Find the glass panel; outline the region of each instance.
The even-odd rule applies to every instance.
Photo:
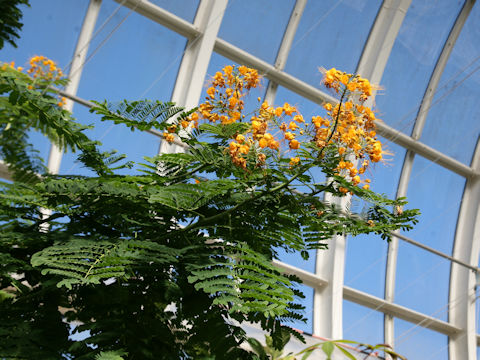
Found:
[[[116,125],[112,122],[101,122],[100,117],[89,112],[87,108],[77,104],[75,110],[74,115],[78,118],[79,122],[87,124],[94,123],[95,125],[94,129],[86,131],[86,134],[91,138],[102,142],[101,150],[105,151],[118,150],[117,154],[127,154],[126,161],[134,161],[137,163],[145,163],[144,156],[153,156],[158,153],[159,145],[159,138],[147,132],[142,132],[137,130],[134,132],[122,125]],[[82,164],[76,161],[78,153],[68,153],[63,155],[59,174],[94,175],[92,171],[84,168]],[[141,166],[135,164],[132,169],[125,169],[118,171],[118,173],[125,174],[137,173]]]
[[[148,0],[151,2],[178,16],[188,21],[193,23],[196,12],[199,4],[199,0]]]
[[[425,128],[421,140],[427,144],[469,165],[480,133],[480,110],[478,106],[480,78],[480,48],[478,44],[478,34],[480,34],[480,8],[477,4],[472,10],[451,54],[429,112]]]
[[[413,127],[416,115],[424,94],[434,67],[452,26],[463,4],[463,1],[439,0],[432,2],[420,0],[413,0],[406,15],[393,47],[380,84],[385,88],[386,96],[379,96],[376,101],[383,113],[381,117],[389,125],[405,133],[410,133]]]
[[[296,299],[296,303],[302,304],[305,308],[303,315],[307,319],[306,323],[299,321],[288,321],[284,323],[291,327],[299,330],[309,334],[313,334],[313,305],[314,289],[305,285],[301,284],[296,287],[305,295],[305,299]]]
[[[89,99],[103,99],[107,98],[111,101],[126,99],[136,100],[145,97],[166,101],[170,99],[177,73],[186,43],[186,39],[170,30],[142,16],[132,12],[127,8],[121,8],[101,31],[91,43],[79,90],[79,96]],[[115,11],[117,3],[110,1],[103,3],[97,24],[97,28]],[[127,44],[135,44],[134,51]]]
[[[107,99],[112,102],[124,100],[137,100],[145,97],[155,100],[166,101],[170,100],[180,62],[186,43],[186,39],[167,29],[127,9],[122,7],[98,34],[91,45],[77,95],[83,98],[101,101]],[[95,124],[95,129],[88,133],[95,139],[102,140],[104,150],[117,150],[128,155],[128,160],[143,162],[143,156],[154,156],[158,151],[159,139],[149,134],[137,131],[133,132],[123,125],[114,126],[113,123],[103,123],[96,117],[77,104],[74,109],[74,114],[82,124]],[[116,10],[118,4],[112,1],[103,2],[96,29]],[[63,161],[61,171],[66,173],[72,168],[74,156],[70,155]],[[127,50],[126,44],[135,44],[135,51]],[[86,171],[75,166],[74,171]]]
[[[343,302],[343,338],[368,344],[374,345],[383,343],[383,313],[373,310],[345,300]]]
[[[394,321],[395,345],[395,351],[401,355],[409,359],[436,360],[448,360],[448,338],[447,336],[411,323],[396,318]]]
[[[227,6],[219,33],[219,37],[244,50],[270,63],[274,63],[287,25],[294,6],[295,1],[291,0],[261,1],[251,0],[243,0],[239,1],[230,1]],[[239,22],[244,24],[239,28]]]
[[[289,73],[314,86],[318,87],[322,79],[322,75],[318,72],[318,67],[330,68],[334,67],[350,73],[354,72],[360,57],[364,44],[368,37],[369,32],[382,1],[378,0],[365,0],[333,1],[322,0],[320,1],[308,1],[296,34],[285,69]]]
[[[407,198],[409,202],[408,207],[420,209],[421,214],[419,218],[419,223],[410,231],[406,235],[422,243],[448,254],[452,252],[453,241],[455,234],[456,224],[460,205],[462,198],[465,182],[464,178],[442,167],[419,156],[417,156],[414,161],[412,172],[408,188]]]
[[[399,244],[396,279],[395,294],[395,303],[411,308],[427,315],[447,321],[448,307],[449,276],[451,263],[447,260],[417,247],[399,240]]]
[[[379,297],[384,297],[385,274],[388,243],[376,235],[372,234],[370,235],[362,235],[347,238],[345,274],[345,285],[353,287]],[[387,159],[385,164],[380,163],[371,168],[367,176],[371,179],[371,189],[376,192],[385,194],[388,198],[394,198],[396,192],[405,154],[405,149],[393,143],[389,142],[383,138],[379,138],[385,149],[393,153],[391,157]],[[351,210],[358,213],[364,213],[366,204],[354,197],[352,199]]]
[[[375,296],[383,298],[384,294],[386,261],[387,257],[388,243],[375,234],[361,235],[354,237],[349,236],[347,240],[345,270],[345,285],[366,292]]]

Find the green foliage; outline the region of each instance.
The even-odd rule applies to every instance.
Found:
[[[94,101],[96,105],[90,110],[102,116],[102,121],[112,121],[116,124],[123,124],[129,127],[133,130],[136,129],[144,131],[152,128],[163,129],[167,126],[165,121],[182,112],[183,108],[177,107],[174,103],[170,102],[163,103],[159,101],[154,102],[147,100],[130,102],[126,101],[113,104],[106,101],[102,103]]]
[[[291,337],[285,328],[282,332],[281,342],[275,347],[271,337],[265,334],[265,346],[255,338],[248,338],[247,341],[250,346],[257,356],[257,360],[294,360],[298,359],[305,360],[321,351],[325,354],[326,360],[331,360],[333,356],[342,356],[347,359],[354,360],[358,358],[353,354],[364,356],[366,360],[371,355],[382,353],[388,354],[392,360],[406,360],[406,358],[391,350],[391,346],[383,344],[370,345],[348,340],[326,340],[316,344],[309,346],[295,354],[291,352],[284,356],[284,349],[287,345]]]
[[[70,113],[58,106],[58,99],[55,92],[49,86],[51,81],[34,80],[25,74],[8,66],[3,66],[0,71],[0,98],[0,156],[6,163],[15,180],[23,182],[35,182],[39,180],[38,176],[46,172],[45,164],[29,141],[29,131],[34,130],[42,134],[61,149],[80,152],[79,161],[98,174],[111,174],[115,168],[111,169],[112,165],[123,159],[123,156],[116,156],[112,153],[100,153],[98,149],[99,143],[91,140],[82,132],[88,128],[74,121]],[[58,85],[64,84],[66,80],[57,80],[52,83]]]
[[[22,16],[22,12],[20,9],[20,5],[30,6],[28,0],[9,0],[0,2],[0,49],[4,48],[5,42],[7,42],[16,48],[16,39],[20,38],[19,32],[23,26],[21,22]]]
[[[233,164],[225,146],[231,137],[246,129],[245,124],[205,124],[183,137],[191,148],[184,154],[163,154],[146,160],[133,175],[118,175],[113,165],[124,157],[98,151],[98,144],[85,136],[83,127],[74,121],[68,112],[58,107],[54,94],[15,69],[7,68],[0,73],[0,127],[0,153],[14,175],[15,182],[0,185],[0,357],[29,358],[37,343],[46,344],[36,358],[114,359],[230,358],[235,359],[255,358],[253,354],[239,347],[247,338],[240,325],[246,321],[257,323],[269,333],[272,348],[282,348],[289,334],[302,337],[281,323],[292,319],[303,320],[302,308],[296,301],[303,296],[295,287],[300,280],[284,274],[271,264],[279,249],[302,252],[306,259],[309,249],[324,249],[333,235],[377,233],[388,239],[392,230],[409,229],[416,220],[417,211],[405,209],[401,214],[395,208],[405,205],[405,200],[389,200],[370,191],[354,187],[342,178],[333,176],[334,156],[322,161],[312,155],[309,163],[292,170],[280,153],[271,152],[273,160],[266,166],[247,171]],[[118,104],[98,103],[94,110],[105,120],[142,130],[166,128],[178,124],[190,114],[170,103],[145,101],[125,102]],[[96,172],[94,177],[49,175],[28,141],[29,128],[39,131],[64,150],[78,151],[78,160]],[[362,214],[352,214],[322,200],[320,195],[328,193],[341,197],[338,186],[344,186],[368,203],[370,208]],[[330,177],[327,183],[314,183],[307,171],[318,166]],[[68,336],[70,323],[76,332],[89,331],[89,337],[74,342]],[[248,161],[255,162],[257,155],[252,151]]]

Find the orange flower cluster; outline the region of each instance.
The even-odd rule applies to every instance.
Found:
[[[357,75],[347,74],[333,68],[325,72],[324,84],[328,88],[332,88],[338,93],[342,93],[349,100],[334,106],[328,103],[323,106],[327,111],[327,115],[331,120],[317,120],[317,124],[321,122],[325,125],[331,127],[331,121],[334,120],[333,129],[318,128],[315,140],[318,146],[325,146],[327,141],[335,143],[340,156],[340,160],[336,169],[341,175],[348,176],[354,185],[361,183],[360,175],[364,174],[370,163],[375,163],[381,161],[384,153],[381,142],[376,137],[375,124],[376,118],[372,110],[363,104],[372,93],[372,86],[368,80]],[[368,189],[370,180],[365,178],[363,187]],[[358,166],[348,159],[354,157]],[[346,192],[342,187],[339,191]],[[357,103],[352,99],[358,99]]]
[[[258,73],[256,70],[243,66],[239,66],[237,70],[234,66],[227,66],[222,69],[222,72],[217,72],[212,80],[211,87],[208,88],[206,102],[200,105],[199,112],[202,118],[212,122],[220,121],[223,124],[229,124],[237,121],[241,119],[241,113],[244,107],[244,102],[243,98],[248,90],[257,86],[260,80]]]
[[[364,101],[372,95],[372,86],[368,80],[360,77],[359,75],[348,74],[333,68],[327,71],[320,70],[326,74],[323,81],[326,87],[334,89],[338,94],[343,86],[349,91],[352,92],[358,92],[360,101]]]
[[[242,112],[244,108],[244,99],[249,90],[258,86],[260,79],[257,71],[245,66],[226,66],[214,76],[207,91],[206,101],[200,105],[198,111],[180,122],[181,128],[198,127],[199,120],[226,125],[241,121],[250,125],[244,133],[234,135],[227,150],[234,164],[246,170],[249,159],[257,166],[263,166],[268,156],[282,152],[291,153],[289,165],[293,167],[305,161],[297,150],[302,146],[315,147],[318,151],[318,159],[322,158],[325,147],[336,149],[337,174],[346,177],[355,185],[364,184],[364,188],[369,188],[370,180],[360,178],[371,163],[380,162],[384,153],[381,143],[376,138],[375,125],[376,117],[371,109],[364,104],[372,92],[372,86],[367,79],[333,69],[325,71],[324,85],[343,96],[340,104],[324,104],[326,116],[314,116],[307,122],[294,106],[287,103],[280,107],[274,107],[258,98],[259,106],[247,120]],[[177,127],[170,127],[164,134],[166,141],[173,141]],[[349,192],[344,188],[339,188],[343,193]]]
[[[5,70],[9,67],[13,69],[15,69],[15,63],[16,62],[12,61],[9,63],[3,63],[2,67],[1,65],[1,70]],[[24,68],[19,66],[17,69],[18,71],[22,71],[23,69]]]
[[[57,66],[55,62],[43,56],[34,56],[29,60],[30,67],[26,72],[30,74],[35,78],[43,78],[47,80],[51,80],[55,81],[63,77],[64,75],[61,69]]]
[[[29,60],[30,68],[26,71],[35,79],[53,81],[61,79],[64,75],[61,69],[57,66],[55,62],[43,56],[34,56]],[[9,67],[15,69],[15,62],[13,61],[9,63],[4,63],[0,69],[5,70]],[[61,107],[65,105],[67,101],[65,97],[59,97],[58,106]],[[36,85],[42,85],[35,81],[27,86],[27,90],[33,90]],[[23,71],[23,67],[19,66],[15,70]]]

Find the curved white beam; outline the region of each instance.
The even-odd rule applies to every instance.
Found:
[[[411,0],[384,0],[384,1],[379,11],[365,46],[357,68],[357,73],[364,77],[368,78],[373,83],[378,84],[380,82],[394,43],[411,2]]]
[[[451,267],[449,301],[451,305],[449,309],[449,322],[463,330],[457,336],[449,337],[450,359],[466,359],[473,360],[477,359],[477,345],[475,303],[476,281],[479,274],[456,263],[452,263]],[[467,180],[464,192],[457,224],[453,253],[453,257],[461,260],[473,266],[478,266],[480,251],[480,177]],[[480,137],[474,155],[472,163],[472,168],[480,170]]]
[[[102,0],[91,0],[88,7],[77,42],[70,68],[68,77],[69,81],[64,91],[75,96],[79,85],[83,67],[91,39],[99,13]],[[56,145],[52,144],[50,150],[48,162],[47,164],[48,170],[51,174],[58,174],[60,167],[62,156],[62,152]],[[73,101],[68,100],[64,106],[65,109],[71,112],[73,108]]]
[[[159,6],[152,3],[146,0],[114,0],[117,2],[152,20],[190,39],[192,39],[200,35],[201,32],[196,25],[189,22],[165,10]]]
[[[332,339],[339,339],[343,337],[343,294],[344,278],[345,248],[346,244],[344,236],[337,235],[332,237],[328,242],[328,249],[317,251],[315,274],[327,281],[327,285],[322,288],[321,291],[315,291],[314,296],[314,309],[313,334]],[[336,204],[338,208],[345,209],[350,201],[350,196],[340,198],[336,198],[326,192],[324,200],[328,203]]]
[[[187,43],[178,74],[172,96],[172,101],[183,107],[192,108],[198,105],[214,46],[227,4],[227,0],[202,0],[198,8],[195,18],[193,26],[201,31],[198,36],[189,40]],[[183,152],[184,148],[175,144],[171,144],[165,141],[161,141],[159,153],[168,153]]]
[[[380,83],[382,77],[394,43],[411,2],[411,0],[384,0],[369,36],[357,68],[357,73],[364,77],[368,78],[373,83]],[[388,249],[385,289],[385,300],[392,303],[395,284],[396,256],[398,245],[398,239],[394,237],[390,243]],[[394,339],[393,316],[386,314],[384,324],[384,342],[393,346]],[[384,124],[379,124],[378,131],[382,136],[392,134],[393,131],[386,132],[387,126]],[[398,133],[390,138],[393,140],[400,138],[402,134]],[[403,186],[406,189],[407,180]],[[401,174],[406,174],[403,170]]]
[[[277,56],[275,64],[276,69],[283,70],[286,64],[295,35],[303,13],[307,2],[307,0],[297,0],[291,15],[282,40]],[[275,98],[278,86],[275,82],[269,81],[268,87],[266,92],[265,99],[268,103],[272,104]]]
[[[415,142],[420,138],[435,93],[449,57],[455,43],[468,16],[473,5],[473,2],[467,1],[460,12],[452,28],[433,71],[418,113],[416,119],[412,135],[409,140]],[[388,248],[387,263],[385,283],[385,300],[394,302],[394,293],[396,281],[396,275],[398,251],[398,239],[394,237]],[[406,153],[397,191],[397,198],[406,196],[415,157],[415,152],[410,148]],[[394,347],[394,330],[393,317],[385,315],[385,341]],[[456,161],[449,164],[441,164],[451,170],[462,168],[461,163]],[[474,175],[477,169],[470,167],[469,170],[473,170],[473,174],[464,173],[463,175],[469,178],[478,178]],[[439,158],[430,160],[439,163]],[[395,234],[399,234],[398,230]]]
[[[412,139],[419,139],[423,130],[428,113],[432,104],[432,102],[442,75],[448,60],[456,42],[475,2],[475,0],[466,0],[451,30],[440,55],[438,59],[431,77],[416,118],[414,127],[412,133]]]

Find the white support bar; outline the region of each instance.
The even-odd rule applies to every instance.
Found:
[[[384,313],[392,317],[399,318],[412,323],[417,324],[422,327],[430,329],[451,336],[462,333],[461,328],[452,324],[418,312],[402,306],[346,286],[345,285],[343,291],[344,299],[358,304]]]
[[[377,122],[377,133],[389,140],[409,150],[411,150],[421,156],[466,178],[477,177],[480,175],[480,171],[472,169],[470,166],[464,164],[453,158],[448,156],[433,148],[399,131],[394,129],[387,125],[381,122]]]
[[[287,61],[294,38],[303,13],[307,2],[307,0],[297,0],[291,15],[282,40],[277,56],[275,64],[276,69],[283,70]],[[269,104],[273,104],[276,94],[279,85],[272,81],[269,81],[268,87],[266,92],[265,99]]]
[[[398,233],[392,233],[393,236],[398,238],[406,242],[422,249],[451,261],[456,263],[462,266],[467,269],[469,269],[476,273],[480,275],[480,268],[474,265],[471,265],[452,256],[448,255],[414,240],[409,238],[402,234]]]
[[[100,9],[101,4],[101,0],[91,0],[88,7],[77,42],[70,68],[69,75],[68,74],[69,82],[64,91],[75,96],[76,94],[80,80],[85,59],[87,54],[90,41],[93,33]],[[62,152],[56,145],[52,144],[50,150],[49,158],[47,163],[48,171],[52,174],[58,174],[60,167],[62,156]],[[64,107],[65,109],[71,112],[73,108],[73,102],[68,99]]]
[[[191,39],[195,38],[200,35],[200,31],[196,26],[181,18],[146,0],[114,0],[117,2],[152,20],[180,34],[181,35]]]
[[[340,235],[336,235],[328,242],[329,246],[326,250],[317,250],[316,257],[316,274],[321,277],[327,280],[328,284],[320,291],[314,292],[314,307],[313,334],[329,338],[343,338],[343,293],[346,243],[345,237]],[[350,197],[335,198],[331,194],[325,193],[325,202],[332,204],[336,204],[340,209],[345,210],[350,201]]]
[[[400,230],[394,231],[394,236],[388,246],[385,282],[385,291],[384,296],[386,301],[393,302],[395,290],[398,252],[399,243],[397,238],[401,238]],[[413,168],[413,164],[415,153],[407,150],[404,161],[397,189],[396,198],[403,197],[407,195],[409,181],[411,176],[411,172]],[[393,318],[391,315],[387,314],[384,319],[385,335],[385,342],[394,347],[394,327]]]
[[[381,79],[395,41],[411,2],[411,0],[384,0],[382,5],[378,13],[374,24],[370,33],[357,68],[357,73],[364,77],[368,78],[371,82],[377,84],[381,82]]]
[[[475,360],[477,355],[476,319],[478,315],[475,315],[477,276],[475,272],[456,263],[452,263],[450,276],[449,307],[449,322],[463,329],[458,336],[449,338],[450,359],[464,359]],[[453,257],[474,266],[478,264],[480,253],[480,178],[467,180],[458,218],[453,251]],[[472,163],[472,168],[480,170],[480,140],[477,144]]]
[[[273,264],[285,271],[285,273],[292,274],[298,276],[302,281],[306,285],[313,288],[316,292],[328,285],[328,281],[317,275],[312,273],[296,267],[277,260],[273,260]]]
[[[220,38],[217,38],[215,44],[214,51],[236,62],[256,69],[263,73],[265,77],[310,100],[320,104],[326,102],[336,103],[337,101],[334,97],[278,69],[277,69],[272,65],[244,51]]]
[[[200,29],[201,35],[188,41],[186,48],[178,74],[172,97],[172,101],[187,108],[192,108],[198,105],[203,87],[214,45],[222,20],[227,4],[227,0],[202,0],[197,11],[194,23],[195,26]],[[184,147],[164,141],[161,141],[159,153],[172,153],[184,151]]]

